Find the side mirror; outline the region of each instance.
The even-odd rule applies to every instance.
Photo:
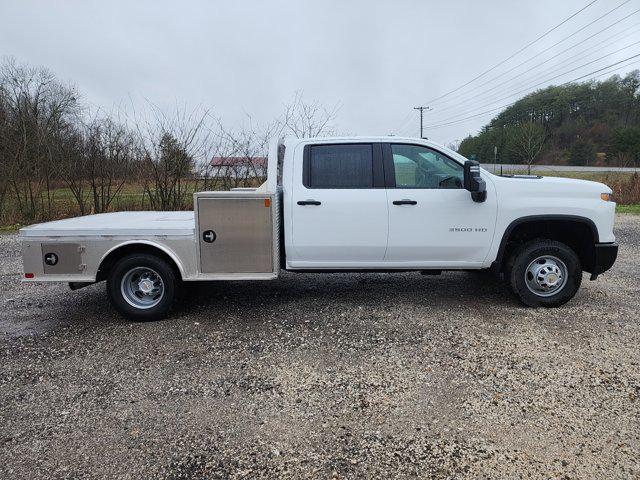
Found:
[[[468,159],[464,164],[464,188],[471,192],[472,199],[476,202],[484,202],[486,199],[486,182],[481,178],[479,162]]]

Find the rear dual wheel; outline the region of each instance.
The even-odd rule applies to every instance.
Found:
[[[177,280],[176,275],[171,265],[160,257],[150,254],[140,253],[126,256],[119,260],[110,271],[107,281],[107,290],[110,302],[118,312],[127,318],[138,321],[150,321],[159,320],[166,317],[173,305],[176,296]]]
[[[541,239],[531,241],[523,245],[513,254],[508,263],[505,274],[514,292],[521,302],[528,306],[535,307],[558,307],[569,301],[576,293],[581,285],[582,277],[582,270],[579,258],[571,248],[560,242],[552,240]]]

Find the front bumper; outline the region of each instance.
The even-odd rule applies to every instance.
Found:
[[[614,242],[612,243],[599,243],[595,244],[595,254],[594,265],[591,277],[592,281],[600,274],[610,269],[616,260],[618,252],[618,244]]]

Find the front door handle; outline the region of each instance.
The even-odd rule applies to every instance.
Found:
[[[313,200],[309,199],[311,200],[298,201],[297,204],[300,205],[312,205],[317,206],[322,204],[320,203],[322,202]]]
[[[417,201],[406,199],[402,199],[404,200],[397,200],[393,201],[393,204],[396,205],[416,205],[417,203]]]

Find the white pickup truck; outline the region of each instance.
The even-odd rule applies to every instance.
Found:
[[[258,188],[216,192],[201,192],[194,194],[194,212],[123,212],[87,216],[34,225],[20,230],[24,268],[24,282],[67,281],[73,289],[105,280],[110,301],[121,314],[136,320],[156,320],[168,315],[179,288],[187,288],[190,281],[276,280],[281,270],[304,272],[418,271],[434,275],[446,270],[490,270],[504,275],[518,298],[528,306],[558,307],[572,298],[580,286],[584,270],[594,279],[613,265],[618,249],[613,232],[615,207],[609,186],[595,182],[532,176],[495,176],[453,151],[426,140],[394,137],[282,139],[270,144],[267,181]]]

